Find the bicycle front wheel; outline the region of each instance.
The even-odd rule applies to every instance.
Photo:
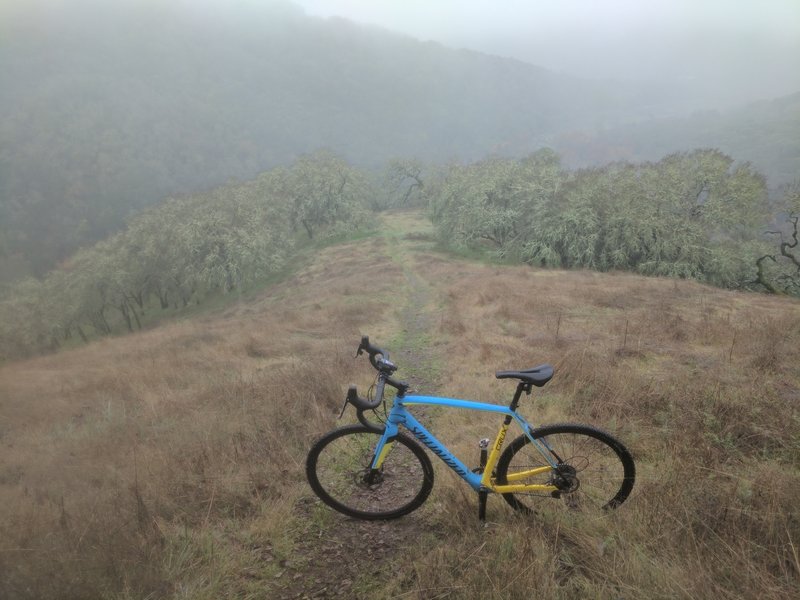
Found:
[[[371,466],[376,446],[383,434],[362,425],[350,425],[331,431],[314,444],[309,452],[306,463],[306,474],[311,487],[321,500],[330,507],[350,517],[372,520],[397,518],[413,511],[426,500],[433,487],[433,468],[429,458],[417,443],[403,434],[398,435],[379,472],[371,473]]]
[[[531,436],[537,443],[533,444],[528,436],[523,435],[514,440],[506,449],[499,459],[496,472],[496,484],[507,484],[509,476],[547,466],[552,460],[558,467],[522,480],[512,477],[513,483],[544,484],[558,486],[558,491],[546,495],[561,499],[568,508],[586,510],[615,508],[627,499],[633,487],[635,478],[635,468],[633,459],[623,444],[607,433],[589,426],[572,424],[559,424],[542,427],[531,431]],[[533,496],[545,494],[527,494],[523,493],[503,493],[504,498],[515,510],[530,511],[529,499]]]

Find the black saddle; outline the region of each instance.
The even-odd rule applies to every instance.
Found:
[[[499,379],[513,378],[521,380],[522,382],[532,384],[538,387],[542,387],[553,377],[554,371],[553,367],[547,364],[543,364],[530,369],[519,371],[497,371],[495,376]]]

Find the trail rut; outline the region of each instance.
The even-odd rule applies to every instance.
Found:
[[[431,523],[426,519],[424,508],[402,518],[387,522],[364,522],[333,513],[330,523],[321,527],[314,525],[314,511],[330,509],[320,507],[317,499],[309,495],[301,499],[294,510],[299,522],[305,525],[296,537],[294,551],[278,577],[277,597],[284,599],[341,598],[371,598],[381,594],[379,589],[382,580],[399,580],[402,565],[397,562],[404,549],[410,547],[422,536],[433,533]],[[405,281],[401,288],[403,303],[396,309],[400,328],[395,345],[377,339],[390,351],[392,361],[399,365],[398,375],[411,384],[412,389],[435,391],[437,378],[435,349],[430,346],[430,332],[435,321],[431,308],[434,297],[433,286],[414,271],[415,252],[411,244],[399,235],[388,235],[384,249],[402,269]]]

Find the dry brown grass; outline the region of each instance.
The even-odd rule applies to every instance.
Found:
[[[718,290],[689,282],[606,274],[478,265],[431,254],[422,235],[405,235],[391,243],[403,244],[402,262],[382,238],[329,248],[307,269],[252,300],[233,304],[216,314],[125,337],[103,340],[78,350],[9,365],[0,370],[0,536],[0,598],[266,598],[292,594],[279,576],[285,560],[302,565],[310,557],[293,554],[298,534],[321,536],[343,518],[324,509],[299,511],[310,503],[302,463],[312,438],[333,426],[348,381],[368,385],[372,373],[365,360],[352,361],[353,346],[363,332],[380,344],[404,329],[394,308],[406,267],[429,286],[430,335],[441,394],[487,401],[507,401],[514,385],[493,379],[494,370],[552,362],[557,376],[522,406],[533,422],[581,421],[609,429],[631,447],[639,473],[632,497],[616,513],[600,519],[562,512],[544,500],[536,517],[519,518],[497,498],[489,499],[489,527],[477,526],[475,495],[437,463],[437,485],[423,512],[413,515],[429,530],[383,576],[366,570],[358,597],[443,598],[791,598],[800,593],[800,519],[795,500],[800,496],[800,305],[794,300]],[[477,461],[477,439],[494,436],[498,424],[482,415],[430,411],[431,429],[469,463]],[[399,213],[389,223],[413,233],[416,219]],[[367,548],[355,548],[348,558],[361,561]],[[301,545],[313,552],[313,536]]]
[[[384,297],[397,273],[397,267],[371,243],[330,248],[312,266],[255,301],[233,305],[220,314],[166,326],[147,332],[98,342],[72,352],[11,364],[0,370],[0,406],[3,453],[0,462],[0,598],[97,598],[105,596],[210,598],[248,595],[270,583],[282,552],[289,552],[285,526],[299,490],[305,491],[301,468],[310,439],[332,425],[342,401],[342,387],[351,379],[370,381],[365,365],[352,360],[353,344],[361,334],[392,322]],[[359,302],[356,294],[371,290],[372,300]]]
[[[795,499],[800,495],[800,414],[797,403],[800,378],[800,306],[795,300],[718,290],[691,282],[643,278],[632,275],[550,271],[448,263],[433,257],[418,261],[427,280],[438,282],[447,301],[439,333],[446,341],[451,377],[441,385],[450,395],[492,401],[510,398],[514,386],[493,380],[493,371],[551,362],[557,368],[554,380],[522,408],[538,422],[569,420],[594,424],[614,432],[629,445],[637,461],[638,477],[633,496],[613,517],[592,523],[552,510],[545,501],[536,519],[511,520],[499,500],[490,503],[490,518],[499,524],[484,532],[465,527],[418,562],[415,577],[419,589],[464,598],[594,597],[789,598],[800,592],[800,521]],[[477,455],[476,440],[494,433],[481,416],[443,414],[444,430],[459,433],[442,437],[466,456]],[[456,577],[443,579],[437,574],[449,571],[459,564]]]

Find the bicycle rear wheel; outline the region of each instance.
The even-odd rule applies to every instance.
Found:
[[[375,448],[383,434],[362,425],[352,425],[333,430],[324,436],[311,447],[306,462],[306,475],[313,490],[326,505],[348,516],[368,520],[397,518],[413,511],[426,500],[433,487],[433,468],[429,458],[417,443],[402,434],[398,435],[379,472],[370,477],[371,466]]]
[[[496,473],[496,484],[506,484],[511,474],[549,465],[536,445],[541,447],[549,457],[558,464],[558,468],[515,483],[558,485],[560,491],[545,495],[562,499],[568,508],[586,510],[615,508],[627,499],[633,487],[635,478],[635,468],[633,459],[623,444],[607,433],[589,426],[572,424],[556,424],[532,430],[531,437],[539,443],[534,445],[526,435],[519,436],[505,450],[498,461]],[[546,494],[527,494],[523,493],[502,494],[505,500],[516,510],[530,511],[529,500],[532,496],[542,496]]]

